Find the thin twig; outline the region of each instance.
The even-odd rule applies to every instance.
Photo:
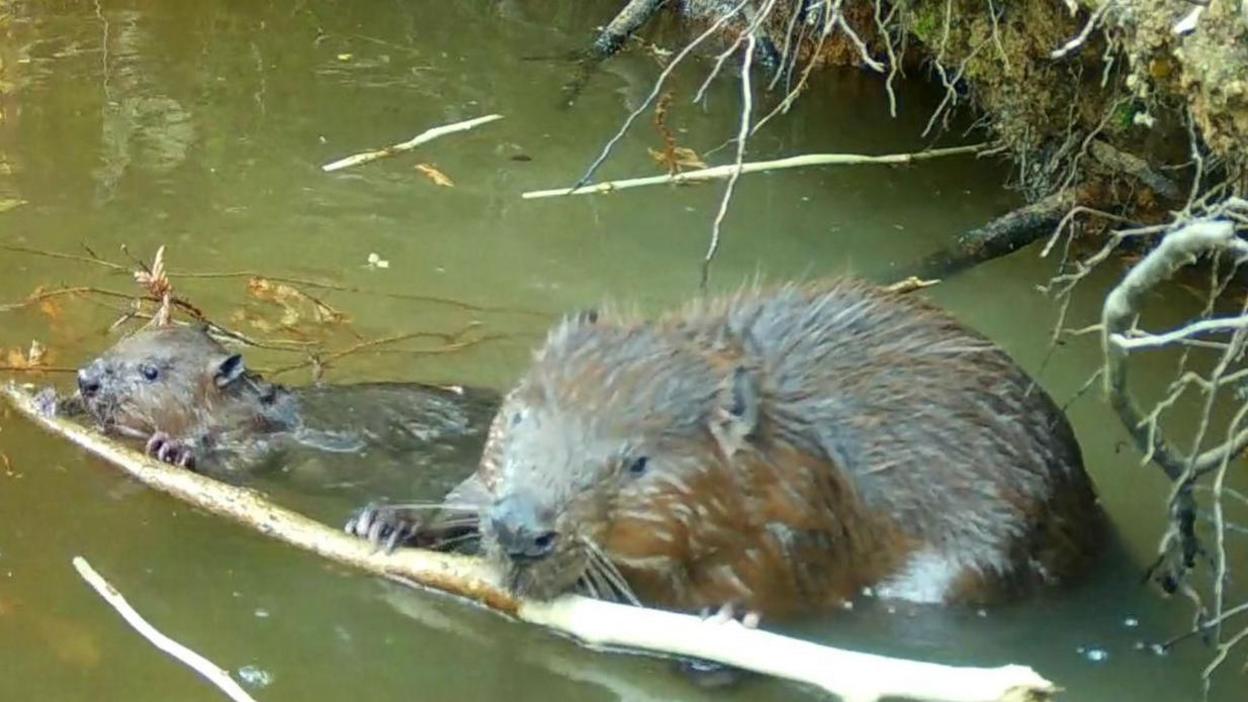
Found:
[[[664,83],[679,64],[699,45],[717,32],[745,7],[750,0],[743,0],[718,18],[702,33],[677,54],[663,69],[646,99],[627,117],[616,133],[604,146],[598,157],[593,161],[584,174],[570,189],[575,190],[588,183],[598,169],[606,160],[617,143],[621,140],[638,117],[645,112],[662,91]]]
[[[367,151],[343,158],[321,167],[324,172],[331,172],[397,155],[413,149],[420,145],[449,134],[468,130],[481,125],[501,119],[503,115],[493,114],[429,129],[407,141],[377,150]]]
[[[522,194],[524,200],[574,195],[608,193],[620,190],[653,185],[694,183],[717,179],[732,178],[734,174],[741,174],[800,167],[832,165],[902,165],[930,159],[956,155],[981,154],[989,148],[991,144],[982,143],[971,145],[944,148],[911,153],[888,154],[876,156],[852,154],[809,154],[768,161],[725,165],[668,175],[661,175],[598,183],[578,187],[531,191]]]
[[[92,264],[123,272],[129,273],[130,269],[123,265],[92,256],[84,256],[44,250],[18,245],[5,244],[0,245],[0,249],[17,253],[21,253],[51,258]]]
[[[706,293],[709,280],[710,267],[720,245],[721,237],[721,226],[726,214],[737,181],[741,173],[753,104],[750,74],[752,59],[756,43],[755,34],[749,33],[742,61],[741,86],[742,104],[735,162],[713,223],[711,239],[701,266],[700,281],[700,289]]]
[[[124,597],[80,556],[75,556],[72,562],[79,575],[140,634],[159,649],[191,668],[222,691],[235,702],[256,702],[253,698],[229,676],[228,672],[197,653],[168,637],[156,629],[128,604]]]

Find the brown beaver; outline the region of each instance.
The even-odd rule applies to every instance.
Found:
[[[326,481],[356,480],[364,473],[380,474],[387,461],[406,474],[416,473],[414,465],[474,461],[483,446],[488,424],[499,404],[498,394],[486,389],[440,387],[411,383],[367,383],[290,388],[267,381],[247,369],[241,355],[229,352],[199,326],[147,327],[127,337],[78,371],[78,399],[93,419],[107,431],[144,440],[148,453],[164,461],[193,468],[220,477],[242,476],[266,465],[289,473],[310,463],[308,453],[322,465],[339,455],[337,475],[321,475]]]
[[[1101,515],[1073,431],[1057,405],[1000,348],[927,303],[852,280],[750,291],[687,308],[654,321],[579,317],[557,325],[516,387],[504,400],[477,472],[448,495],[441,523],[404,509],[368,507],[347,525],[348,531],[378,539],[436,542],[439,528],[465,524],[464,511],[477,515],[482,552],[502,566],[515,592],[543,599],[574,588],[595,595],[693,611],[730,604],[767,617],[811,611],[841,603],[867,588],[884,597],[932,603],[981,602],[1075,575],[1094,550]]]

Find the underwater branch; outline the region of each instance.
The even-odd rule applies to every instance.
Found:
[[[30,388],[8,383],[2,391],[11,406],[43,428],[109,462],[146,485],[286,543],[349,566],[412,586],[430,588],[466,598],[502,613],[567,634],[592,647],[614,647],[695,657],[816,686],[850,702],[867,702],[896,697],[937,702],[1037,702],[1051,698],[1058,688],[1027,666],[1012,665],[990,668],[952,666],[887,657],[838,649],[745,627],[735,622],[707,622],[698,617],[607,602],[568,594],[545,603],[516,598],[502,586],[496,573],[482,559],[406,547],[387,555],[361,540],[271,503],[258,493],[159,462],[55,413],[55,398],[49,389],[34,395]]]

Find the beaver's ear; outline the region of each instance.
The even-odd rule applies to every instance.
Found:
[[[731,457],[746,444],[749,437],[757,427],[761,399],[756,372],[742,365],[737,365],[722,382],[717,398],[717,406],[711,418],[710,429],[725,456]]]
[[[215,382],[218,387],[224,387],[230,384],[242,376],[246,371],[245,365],[240,354],[234,354],[227,357],[218,364],[214,374],[214,378]]]

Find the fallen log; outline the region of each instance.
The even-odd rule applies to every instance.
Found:
[[[1050,699],[1058,688],[1029,667],[1014,664],[992,668],[951,666],[842,650],[746,627],[735,621],[720,623],[676,613],[611,603],[570,594],[545,602],[516,598],[501,585],[499,576],[485,561],[467,556],[404,547],[390,554],[374,550],[369,544],[272,503],[254,490],[226,484],[184,469],[160,463],[93,430],[55,413],[55,397],[48,389],[36,395],[31,387],[8,383],[2,392],[12,407],[44,429],[74,443],[110,463],[146,485],[279,540],[348,566],[413,586],[428,588],[463,597],[515,618],[547,627],[595,648],[612,647],[699,658],[747,670],[814,685],[849,702],[872,702],[887,697],[943,702],[1037,702]]]

